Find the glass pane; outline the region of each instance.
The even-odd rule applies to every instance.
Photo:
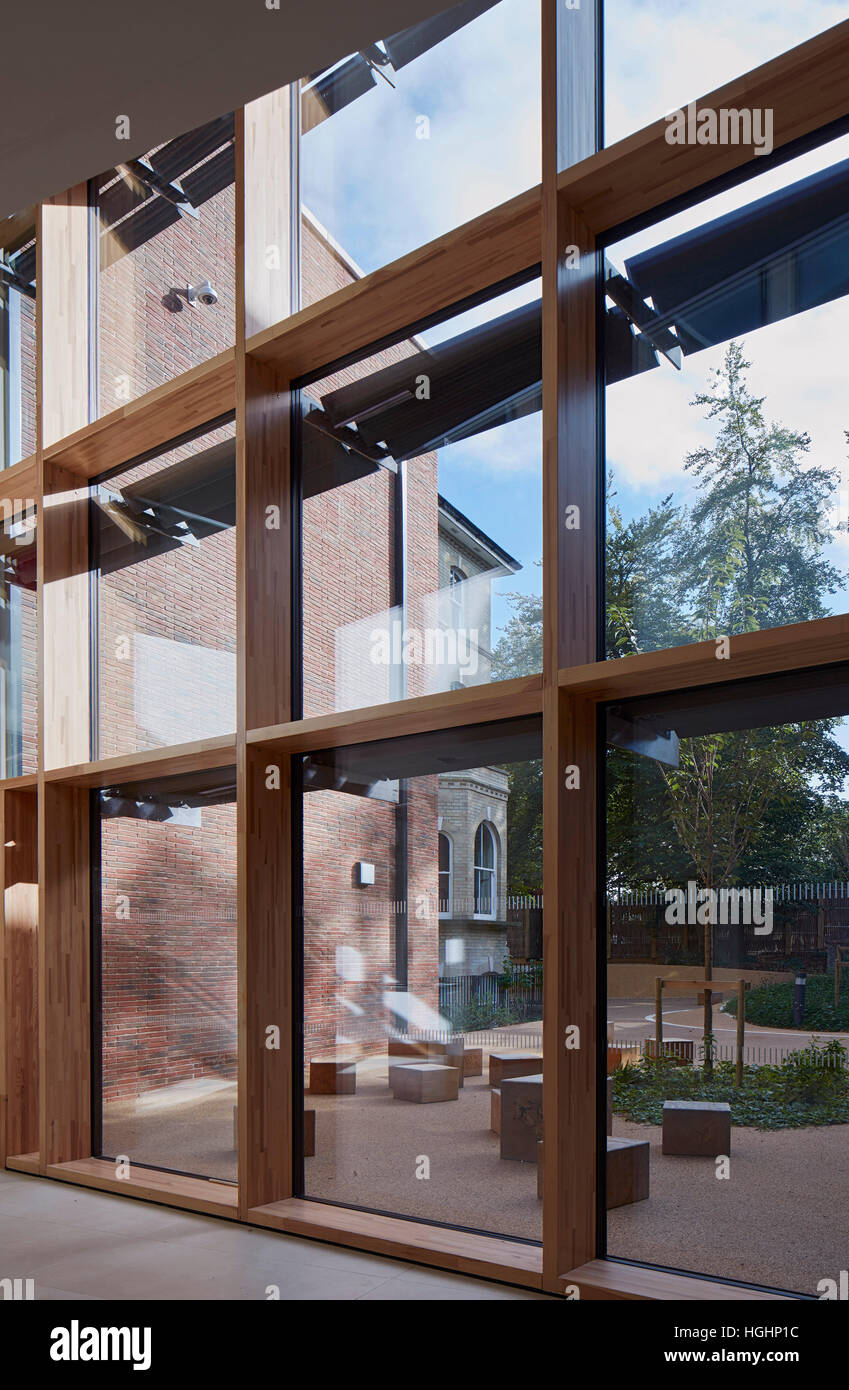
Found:
[[[303,568],[303,707],[306,716],[485,683],[541,670],[541,354],[539,281],[534,281],[328,376],[302,392],[299,452],[303,491],[301,552]]]
[[[837,1213],[844,1184],[846,1135],[849,1122],[849,975],[835,982],[835,967],[849,956],[849,668],[840,667],[625,703],[608,711],[606,781],[607,836],[608,1028],[608,1251],[611,1255],[819,1296],[821,1281],[845,1268],[845,1228]]]
[[[534,0],[467,0],[442,14],[379,41],[302,82],[300,173],[302,214],[301,297],[305,306],[540,182],[540,5]]]
[[[230,114],[173,140],[142,157],[117,166],[92,184],[98,231],[97,322],[97,414],[103,415],[219,354],[235,343],[235,195],[234,122]]]
[[[849,139],[844,137],[607,249],[604,259],[607,469],[607,656],[661,648],[821,617],[847,608],[846,338],[849,331]]]
[[[606,144],[611,144],[794,47],[847,18],[845,5],[837,0],[749,0],[742,6],[735,0],[604,0],[604,99]]]
[[[35,507],[32,502],[29,508],[15,520],[5,519],[0,538],[3,566],[2,585],[0,589],[0,770],[0,777],[9,778],[37,771],[38,700],[37,551]]]
[[[100,927],[102,1155],[139,1164],[236,1181],[235,1109],[237,1097],[236,833],[235,768],[182,778],[120,786],[93,794],[93,813],[100,836],[100,855],[95,864]]]
[[[7,230],[0,229],[0,321],[0,467],[8,467],[35,453],[36,445],[36,351],[35,328],[36,304],[36,251],[35,228],[31,213],[6,219]]]
[[[540,721],[536,718],[315,753],[303,759],[304,1080],[305,1193],[311,1197],[533,1240],[541,1239],[541,1206],[537,1193],[537,1141],[541,1138],[542,1006],[542,782]],[[475,838],[484,819],[494,845],[494,867],[487,871],[488,921],[477,917]],[[452,850],[450,889],[440,871],[440,840],[450,839]]]
[[[92,540],[97,580],[95,674],[97,721],[96,757],[179,744],[236,731],[235,426],[228,421],[92,485]]]

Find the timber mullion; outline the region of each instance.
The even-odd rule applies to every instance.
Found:
[[[154,775],[165,776],[191,773],[208,769],[226,768],[232,766],[236,753],[236,735],[232,734],[214,737],[191,744],[178,745],[139,752],[116,755],[106,759],[54,768],[44,773],[44,781],[49,784],[66,784],[80,787],[93,788],[114,786],[118,782],[129,782]]]
[[[810,621],[730,635],[727,650],[713,640],[563,668],[558,675],[562,690],[600,702],[690,688],[705,688],[728,681],[849,662],[849,614],[840,614]]]
[[[90,943],[91,920],[89,846],[89,793],[82,788],[45,784],[39,798],[39,950],[38,954],[39,1034],[40,1157],[42,1166],[90,1157],[91,1152]]]
[[[245,347],[246,334],[266,329],[275,318],[289,314],[292,305],[291,250],[294,217],[300,215],[291,200],[290,92],[286,89],[248,104],[237,121],[237,591],[238,977],[239,981],[238,1114],[239,1213],[244,1220],[250,1207],[292,1196],[293,1139],[291,851],[289,758],[279,758],[279,776],[268,774],[269,754],[246,743],[249,728],[291,720],[292,500],[290,461],[290,386],[277,364],[248,357]]]
[[[595,883],[596,750],[594,706],[564,699],[558,686],[560,668],[597,656],[599,470],[597,464],[596,256],[594,235],[558,192],[558,170],[595,149],[598,97],[594,57],[596,6],[572,12],[551,0],[543,0],[543,211],[542,215],[543,487],[543,838],[544,913],[543,1102],[545,1137],[543,1176],[543,1288],[559,1293],[562,1271],[592,1259],[597,1252],[596,1206]]]
[[[315,716],[285,724],[248,730],[247,743],[290,754],[370,742],[392,736],[403,736],[525,716],[542,711],[542,677],[536,675],[453,691],[448,691],[370,707]],[[393,727],[387,732],[389,721]]]

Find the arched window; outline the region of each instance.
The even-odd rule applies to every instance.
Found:
[[[452,916],[452,845],[448,836],[439,832],[438,841],[438,908],[440,917],[446,918]]]
[[[482,822],[476,831],[474,850],[474,889],[475,917],[495,919],[496,913],[496,891],[497,847],[495,834],[491,826],[486,822]]]

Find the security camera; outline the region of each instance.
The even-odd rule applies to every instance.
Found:
[[[186,296],[187,300],[190,305],[198,303],[206,307],[214,306],[218,301],[218,295],[208,279],[196,286],[188,285]]]

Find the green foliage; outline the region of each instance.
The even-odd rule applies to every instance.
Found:
[[[629,1120],[660,1125],[664,1100],[699,1100],[730,1103],[732,1124],[769,1130],[849,1123],[849,1072],[845,1050],[836,1039],[822,1046],[814,1039],[810,1048],[790,1054],[780,1065],[745,1066],[741,1087],[735,1087],[735,1064],[730,1061],[715,1061],[710,1077],[701,1069],[679,1065],[668,1059],[653,1060],[645,1059],[636,1064],[627,1063],[613,1074],[613,1105],[616,1112]]]
[[[543,979],[543,960],[530,960],[527,965],[521,965],[510,958],[504,965],[504,969],[498,980],[499,985],[505,989],[535,989],[542,985]]]
[[[491,679],[498,681],[542,670],[542,595],[526,595],[519,593],[506,594],[513,612],[493,653],[491,668]]]
[[[844,975],[839,1006],[834,1007],[834,974],[809,976],[807,980],[803,1028],[807,1031],[826,1032],[849,1031],[849,978]],[[787,1029],[793,1028],[793,1013],[794,981],[781,981],[756,987],[748,991],[746,999],[746,1021],[754,1025]],[[736,1016],[737,1002],[735,997],[723,1004],[723,1011]]]
[[[509,1026],[524,1021],[520,1016],[519,1012],[508,1006],[500,1005],[483,1000],[479,1000],[456,1006],[443,1011],[454,1030],[461,1033],[483,1031],[492,1028]]]

